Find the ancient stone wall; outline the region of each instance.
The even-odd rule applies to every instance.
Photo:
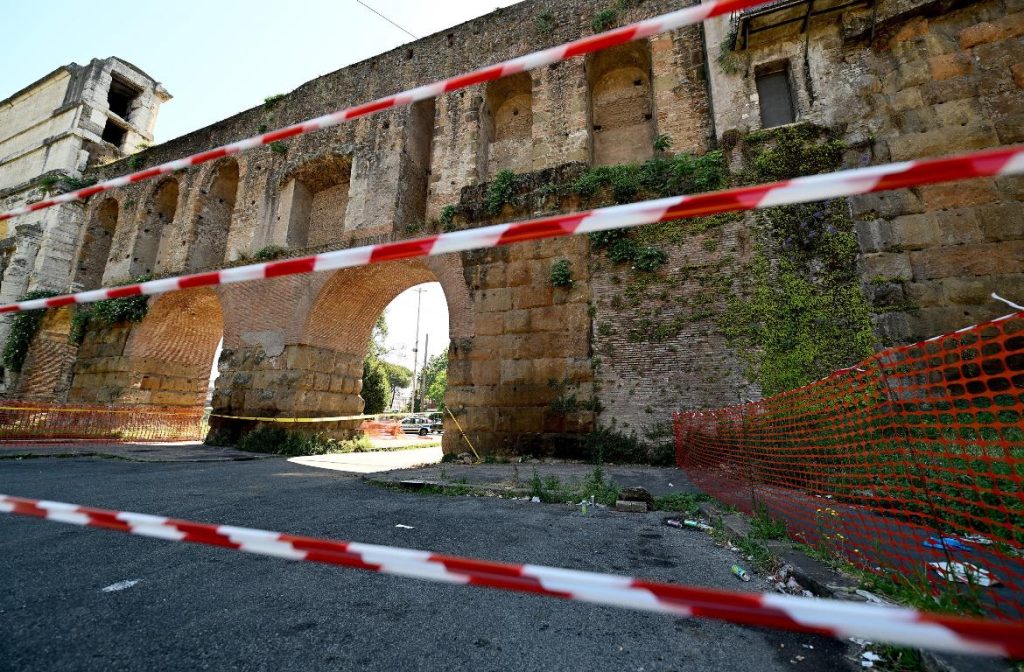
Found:
[[[448,403],[476,445],[489,452],[574,453],[580,436],[601,424],[661,441],[672,410],[735,403],[850,363],[869,348],[946,331],[998,313],[985,293],[1022,291],[1021,180],[1003,179],[910,190],[750,215],[722,216],[651,227],[623,235],[548,241],[209,290],[202,302],[203,328],[178,323],[158,298],[141,324],[91,328],[78,354],[71,399],[183,405],[199,403],[218,332],[225,341],[212,405],[219,415],[333,416],[360,412],[362,363],[374,321],[393,296],[416,283],[438,280],[446,293],[451,323]],[[874,8],[856,5],[736,42],[729,17],[386,112],[118,190],[81,207],[75,257],[81,284],[114,283],[139,273],[169,274],[502,222],[551,213],[785,177],[1021,141],[1021,7],[1018,0],[945,3],[883,0]],[[149,166],[593,32],[594,19],[608,4],[598,0],[521,3],[314,80],[286,96],[132,157],[132,168]],[[764,129],[760,82],[770,74],[790,89],[793,124]],[[813,303],[798,334],[762,308],[789,281],[795,300]],[[676,8],[669,0],[647,0],[615,14],[619,24]],[[124,161],[91,172],[99,180],[129,171]],[[457,431],[446,433],[445,451],[459,451]],[[817,328],[829,344],[849,344],[825,349],[809,336]],[[230,432],[248,425],[216,421]],[[350,433],[350,423],[329,430]]]

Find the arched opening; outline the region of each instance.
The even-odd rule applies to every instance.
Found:
[[[653,145],[656,134],[653,102],[650,47],[648,41],[638,41],[598,52],[590,58],[587,65],[592,161],[594,165],[608,165],[646,161],[653,157]]]
[[[80,288],[93,289],[100,286],[108,259],[113,238],[117,225],[119,210],[118,202],[112,198],[108,198],[97,207],[90,222],[85,231],[75,272],[74,284]]]
[[[69,399],[73,403],[121,404],[187,408],[194,409],[196,418],[202,414],[215,351],[224,330],[223,310],[216,293],[211,288],[197,288],[165,294],[150,299],[146,315],[140,323],[122,322],[111,325],[90,325],[79,349]]]
[[[481,180],[486,181],[504,169],[518,173],[531,171],[532,167],[533,150],[532,135],[533,116],[532,111],[532,81],[529,73],[523,72],[497,80],[486,85],[483,106],[480,116],[480,153]]]
[[[306,164],[293,173],[284,185],[279,204],[278,217],[279,231],[278,240],[288,247],[315,247],[341,241],[344,235],[346,211],[348,207],[351,161],[347,156],[329,155]]]
[[[168,406],[205,406],[215,355],[223,336],[224,328],[223,312],[216,293],[210,287],[190,290],[165,294],[152,301],[147,314],[142,323],[132,330],[125,346],[124,356],[141,376],[132,402]]]
[[[134,246],[132,260],[130,266],[130,274],[134,277],[152,274],[155,269],[158,253],[165,228],[169,228],[174,220],[177,209],[179,194],[178,182],[172,178],[160,184],[152,195],[150,203],[145,211],[144,218],[140,223]]]
[[[239,188],[239,168],[237,162],[231,160],[222,164],[217,168],[211,184],[205,195],[200,197],[195,226],[195,236],[189,248],[188,271],[193,272],[209,269],[218,266],[224,261],[226,246]]]

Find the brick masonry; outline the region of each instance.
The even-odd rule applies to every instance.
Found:
[[[667,135],[671,153],[704,154],[728,135],[760,128],[756,74],[781,63],[787,68],[798,120],[828,128],[846,142],[845,165],[856,166],[1024,141],[1021,56],[1024,4],[1017,0],[948,3],[881,0],[874,11],[857,6],[773,32],[760,34],[725,67],[722,46],[729,29],[728,17],[594,56],[577,59],[191,169],[56,211],[62,226],[45,223],[14,250],[7,267],[30,278],[40,237],[63,236],[73,224],[79,232],[67,250],[68,286],[94,277],[110,284],[137,272],[176,273],[240,261],[269,244],[287,247],[290,254],[406,238],[420,232],[479,225],[590,205],[570,196],[544,197],[544,184],[568,184],[587,166],[650,159],[654,137]],[[31,349],[22,393],[70,400],[185,405],[200,403],[218,335],[225,343],[212,406],[228,415],[332,415],[360,412],[361,363],[373,323],[392,297],[416,283],[438,280],[447,295],[451,324],[448,402],[477,446],[489,452],[569,452],[599,423],[657,436],[673,410],[723,405],[759,395],[714,321],[734,290],[729,280],[751,256],[749,221],[737,217],[717,227],[657,243],[667,254],[661,294],[638,303],[628,268],[613,263],[584,237],[348,270],[322,277],[288,278],[155,299],[144,323],[91,330],[78,352],[57,346],[59,329],[44,329]],[[1004,310],[986,298],[991,291],[1024,297],[1024,180],[1005,178],[851,198],[864,291],[876,304],[876,330],[883,344],[906,342],[995,316]],[[552,4],[529,0],[309,82],[283,98],[136,155],[145,167],[424,82],[589,34],[591,19],[609,4],[601,0],[571,0]],[[518,173],[523,198],[494,211],[486,207],[493,179],[504,168]],[[667,0],[647,0],[617,14],[620,23],[678,8]],[[571,268],[572,287],[553,287],[550,268],[563,259]],[[100,179],[128,171],[121,161],[89,173]],[[457,432],[446,433],[445,451],[459,451]],[[666,326],[655,339],[636,336]]]

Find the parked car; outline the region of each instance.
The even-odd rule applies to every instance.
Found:
[[[443,414],[439,412],[434,412],[436,413],[431,413],[428,417],[431,423],[432,431],[440,434],[443,433]]]
[[[404,418],[401,422],[402,432],[409,434],[416,434],[420,436],[425,436],[430,433],[432,424],[430,420],[426,418],[417,416]]]

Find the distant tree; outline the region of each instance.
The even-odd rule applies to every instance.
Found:
[[[364,360],[363,381],[361,395],[365,402],[363,414],[377,414],[385,411],[391,402],[391,389],[389,365],[381,360],[388,352],[385,342],[389,329],[382,313],[375,323],[368,346],[367,356]]]
[[[429,359],[422,373],[421,388],[425,397],[440,405],[443,400],[444,394],[447,388],[447,375],[448,353],[447,349]]]
[[[406,388],[411,384],[412,376],[412,371],[408,368],[401,365],[385,361],[381,361],[387,371],[388,379],[392,389]]]
[[[384,412],[391,401],[391,386],[388,379],[388,373],[384,363],[375,358],[368,357],[364,360],[363,383],[361,395],[365,403],[363,414],[375,414]]]
[[[443,408],[443,402],[447,387],[447,371],[446,369],[439,372],[426,392],[426,397],[435,403],[439,408]]]

